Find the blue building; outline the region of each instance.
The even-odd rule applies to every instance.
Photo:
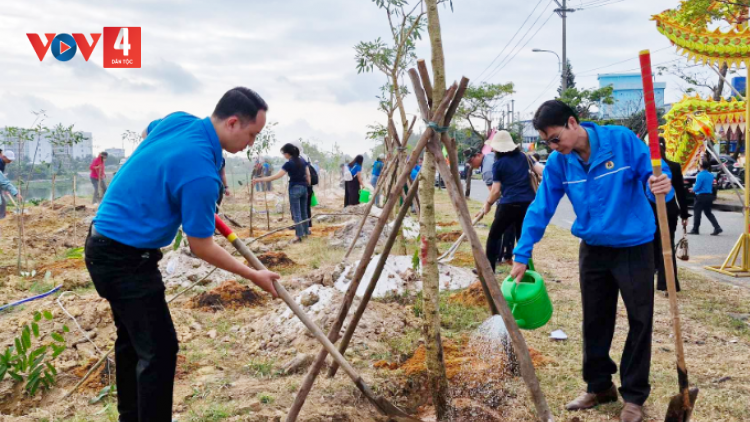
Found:
[[[598,75],[599,87],[602,88],[609,86],[613,86],[613,96],[615,103],[611,105],[605,104],[600,104],[599,116],[603,119],[624,119],[635,113],[644,110],[643,89],[641,75],[640,73],[612,73]],[[666,86],[666,82],[654,82],[654,91],[656,108],[664,108],[664,94]]]

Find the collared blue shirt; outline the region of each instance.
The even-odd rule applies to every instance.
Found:
[[[0,172],[0,190],[8,191],[12,196],[17,196],[18,192],[16,188],[4,174],[3,172]]]
[[[384,166],[384,164],[382,161],[376,160],[373,165],[372,175],[375,176],[379,176]]]
[[[588,128],[584,127],[589,137],[590,153],[588,161],[584,161],[576,151],[572,151],[571,153],[578,158],[584,168],[584,170],[588,173],[591,164],[599,149],[599,139],[597,134],[592,128]]]
[[[656,227],[654,216],[643,189],[649,178],[653,174],[649,149],[643,141],[637,138],[633,132],[622,126],[601,126],[591,123],[580,123],[586,129],[595,131],[599,141],[599,148],[596,155],[592,155],[590,170],[586,173],[580,160],[572,154],[563,155],[556,151],[550,154],[536,198],[529,208],[524,220],[521,237],[514,251],[516,262],[526,264],[531,256],[533,247],[542,237],[562,197],[567,194],[577,216],[571,228],[572,233],[590,245],[621,248],[641,245],[652,241]]]
[[[693,189],[693,190],[696,195],[703,194],[713,194],[713,187],[714,175],[707,170],[703,170],[698,173]]]
[[[94,221],[95,228],[102,234],[124,244],[139,248],[159,248],[169,245],[173,240],[181,224],[187,236],[199,238],[213,237],[215,204],[221,184],[219,173],[222,163],[222,149],[210,118],[201,119],[183,112],[171,114],[152,127],[148,135],[114,177],[100,206]]]

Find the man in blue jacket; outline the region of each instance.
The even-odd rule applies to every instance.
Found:
[[[704,213],[714,228],[714,230],[710,235],[716,236],[723,232],[712,212],[713,196],[713,189],[714,175],[709,171],[710,165],[708,160],[701,161],[701,170],[698,174],[693,189],[696,197],[694,208],[695,214],[693,227],[689,234],[698,235],[701,221],[701,214]]]
[[[117,334],[115,345],[116,379],[120,422],[170,422],[178,341],[164,294],[164,286],[157,262],[163,257],[160,248],[171,245],[181,225],[193,253],[210,264],[243,277],[276,297],[273,281],[280,276],[269,271],[256,271],[244,265],[212,240],[215,229],[215,203],[222,183],[219,173],[223,161],[221,152],[237,153],[252,144],[265,125],[267,105],[259,95],[250,89],[239,87],[228,91],[219,101],[211,117],[201,119],[183,112],[173,113],[149,126],[144,140],[115,176],[98,210],[85,244],[85,262],[97,292],[110,303]]]
[[[586,409],[618,399],[618,391],[612,381],[612,375],[617,372],[617,366],[609,356],[616,321],[618,293],[622,295],[627,310],[630,327],[620,366],[622,387],[618,390],[626,403],[621,414],[622,422],[639,422],[643,420],[643,405],[650,392],[649,379],[653,317],[654,275],[653,236],[656,226],[643,186],[646,182],[654,194],[667,194],[672,187],[666,174],[656,178],[652,173],[651,159],[648,147],[627,128],[616,126],[601,127],[592,123],[580,123],[574,111],[562,101],[552,100],[544,103],[536,112],[533,122],[541,137],[554,152],[549,156],[536,198],[528,209],[515,253],[511,275],[517,279],[525,272],[534,244],[540,241],[563,195],[570,199],[577,217],[571,232],[581,239],[579,260],[583,315],[583,377],[587,384],[587,391],[566,406],[568,410]]]

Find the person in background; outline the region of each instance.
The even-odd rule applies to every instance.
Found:
[[[344,206],[358,205],[360,204],[359,197],[359,192],[362,186],[364,186],[362,175],[363,155],[357,155],[348,165],[348,170],[351,174],[353,180],[345,182],[345,202]]]
[[[498,260],[501,256],[502,242],[501,237],[507,235],[508,227],[514,227],[514,232],[508,237],[517,239],[521,234],[521,229],[526,211],[536,196],[529,179],[529,163],[525,155],[514,142],[509,132],[500,129],[487,143],[496,154],[493,166],[493,182],[490,193],[483,209],[485,215],[489,214],[492,206],[496,201],[498,206],[491,226],[486,245],[486,253],[494,271]]]
[[[222,150],[234,155],[252,145],[265,125],[268,106],[258,94],[248,88],[238,87],[226,92],[218,102],[211,116],[202,119],[184,112],[170,114],[153,127],[112,181],[89,230],[85,245],[85,264],[98,294],[109,302],[117,332],[115,347],[117,406],[120,422],[170,422],[172,418],[173,389],[179,343],[164,293],[165,287],[158,264],[163,255],[161,249],[172,244],[181,226],[193,254],[208,263],[252,282],[275,297],[277,296],[273,283],[280,276],[270,271],[256,271],[238,260],[214,241],[216,202],[221,184],[219,173],[222,161]]]
[[[663,158],[663,162],[667,164],[671,177],[672,191],[667,196],[667,212],[669,224],[675,282],[677,291],[681,290],[678,277],[676,257],[674,253],[675,245],[674,241],[678,222],[681,218],[683,227],[687,226],[690,215],[688,211],[688,206],[681,165],[665,158]],[[654,237],[655,261],[655,269],[657,273],[657,290],[666,292],[667,290],[662,247],[656,208],[653,195],[647,190],[657,227]],[[661,153],[662,157],[666,157],[665,139],[661,137],[659,138]]]
[[[310,183],[310,173],[308,168],[308,164],[300,155],[299,149],[291,143],[287,143],[281,148],[281,152],[288,161],[283,165],[281,170],[273,176],[263,177],[254,180],[255,184],[270,182],[281,178],[285,175],[289,174],[289,194],[290,208],[295,227],[296,238],[295,243],[301,242],[303,238],[309,235],[310,231],[308,225],[309,214],[307,212],[307,205],[308,201],[307,194]]]
[[[262,173],[264,177],[267,177],[273,174],[274,167],[270,161],[270,159],[264,156],[262,168]],[[272,192],[273,190],[272,186],[272,182],[267,182],[265,186],[265,191],[268,192]]]
[[[222,183],[220,189],[219,196],[217,202],[217,207],[220,206],[223,200],[224,196],[229,196],[231,195],[227,181],[225,168],[226,166],[226,162],[225,158],[222,158],[222,165],[220,171],[220,176]]]
[[[4,157],[2,148],[1,150],[0,148],[0,172],[5,172],[5,169],[6,163],[3,158]]]
[[[534,115],[533,124],[541,139],[553,151],[548,158],[542,182],[524,220],[521,236],[516,247],[511,277],[515,280],[524,275],[535,244],[541,240],[563,196],[567,195],[577,216],[570,231],[580,239],[579,270],[583,320],[583,379],[587,385],[586,391],[565,406],[568,411],[582,410],[618,400],[618,391],[611,378],[619,369],[610,356],[617,317],[618,297],[622,297],[627,313],[629,328],[619,368],[622,385],[619,391],[625,402],[620,415],[621,422],[642,422],[644,417],[643,406],[650,393],[650,371],[654,305],[654,265],[653,236],[656,225],[643,189],[645,182],[655,195],[667,194],[672,187],[667,175],[653,176],[649,147],[630,130],[621,126],[601,126],[588,122],[580,123],[575,111],[559,99],[543,102]]]
[[[474,169],[481,169],[486,165],[492,166],[489,162],[494,163],[494,154],[483,154],[479,148],[471,148],[463,152],[467,158],[467,177],[470,177]],[[498,257],[498,262],[512,264],[512,252],[515,245],[515,229],[514,225],[510,225],[502,234],[499,240],[501,245],[500,249],[501,251]],[[489,191],[493,190],[491,181],[492,175],[491,171],[486,174],[482,172],[482,179]],[[491,160],[487,160],[487,156],[491,156]],[[490,183],[486,183],[489,178]]]
[[[255,180],[257,178],[263,177],[266,175],[264,171],[264,166],[265,162],[259,158],[257,158],[253,166],[252,171],[252,180]],[[258,192],[264,192],[266,184],[263,184],[258,184],[256,188]]]
[[[20,203],[23,199],[20,193],[17,189],[4,174],[5,165],[10,163],[15,159],[15,155],[13,151],[9,151],[4,154],[0,154],[0,161],[2,161],[3,166],[3,170],[0,174],[0,220],[6,217],[6,207],[7,205],[5,195],[5,191],[16,197]]]
[[[410,174],[410,178],[412,182],[414,182],[421,169],[422,161],[421,157],[415,166],[412,170]],[[405,186],[405,192],[409,191],[408,190]]]
[[[384,162],[383,161],[382,156],[378,156],[373,164],[372,173],[370,183],[374,189],[377,187],[378,180],[380,176],[384,166]],[[379,201],[380,193],[374,197],[374,203],[377,207],[379,205]]]
[[[315,160],[313,164],[312,165],[315,170],[319,175],[320,173],[320,169],[319,160]]]
[[[106,193],[107,187],[105,179],[106,178],[105,167],[105,163],[108,156],[108,152],[102,152],[90,163],[90,178],[91,182],[94,187],[94,192],[92,200],[93,205],[100,202],[100,198],[103,198],[104,194]],[[100,188],[101,190],[101,197],[100,196]]]
[[[313,185],[308,180],[308,184],[307,188],[308,190],[307,205],[307,215],[310,219],[312,215],[312,200],[314,193]],[[304,154],[304,147],[301,140],[297,140],[290,143],[297,147],[300,152],[300,157],[306,162],[307,166],[311,166],[311,161],[308,155]],[[309,230],[313,225],[311,219],[308,223],[308,233],[309,235]]]
[[[723,232],[712,212],[713,198],[713,187],[714,175],[709,171],[710,167],[710,160],[701,160],[701,170],[698,174],[693,188],[696,198],[695,197],[693,227],[689,234],[694,235],[698,235],[701,221],[701,214],[704,213],[713,226],[714,230],[710,235],[717,236]]]

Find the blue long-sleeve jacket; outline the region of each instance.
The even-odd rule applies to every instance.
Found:
[[[672,179],[672,174],[671,170],[668,165],[664,159],[661,160],[662,169],[662,173],[667,175],[670,180]],[[644,187],[648,200],[653,203],[656,203],[656,199],[655,196],[648,187],[647,182]],[[665,201],[668,202],[672,200],[675,196],[675,190],[673,186],[665,197]]]
[[[656,227],[653,214],[643,189],[652,173],[650,153],[647,145],[626,128],[618,126],[601,126],[591,123],[581,123],[584,127],[594,130],[599,138],[599,149],[595,157],[591,158],[591,168],[587,174],[575,154],[563,155],[555,151],[549,156],[535,201],[529,207],[524,221],[521,237],[514,251],[516,262],[527,264],[534,244],[540,241],[563,195],[567,195],[574,208],[576,219],[571,230],[573,235],[580,238],[589,245],[619,247],[637,246],[652,241]]]
[[[713,194],[713,184],[714,178],[713,174],[707,170],[703,170],[698,173],[693,189],[693,190],[696,195],[701,194]]]
[[[4,190],[10,192],[12,196],[17,196],[18,192],[16,188],[2,172],[0,172],[0,190]]]

